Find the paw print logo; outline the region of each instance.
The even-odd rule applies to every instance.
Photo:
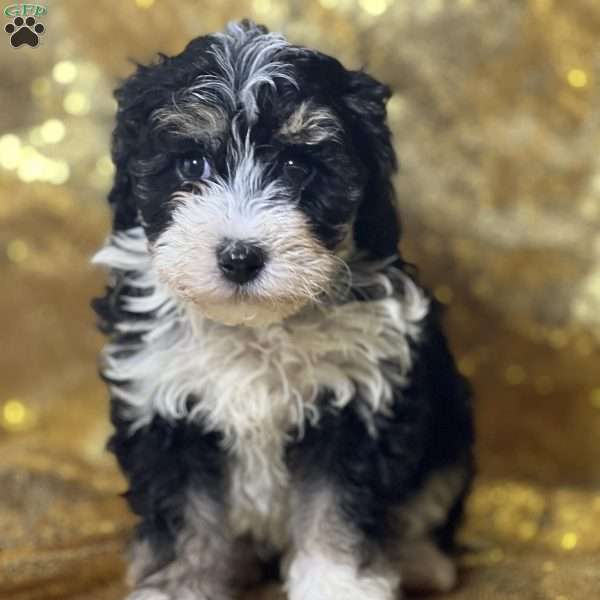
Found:
[[[24,45],[28,45],[35,48],[39,43],[39,36],[44,33],[45,29],[44,25],[36,22],[35,18],[31,16],[27,17],[24,21],[23,17],[18,16],[13,19],[12,23],[6,24],[5,29],[6,33],[10,35],[10,43],[15,48]]]

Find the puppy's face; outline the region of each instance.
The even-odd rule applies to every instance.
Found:
[[[134,210],[147,235],[155,270],[174,294],[198,307],[207,317],[229,324],[259,325],[281,320],[329,293],[343,262],[339,258],[353,243],[353,224],[366,187],[368,168],[357,147],[361,138],[353,131],[355,115],[343,95],[348,88],[348,72],[335,60],[288,45],[284,39],[253,26],[234,25],[226,33],[197,39],[180,55],[139,72],[129,90],[126,85],[121,92],[121,110],[130,100],[130,115],[143,108],[144,121],[127,125],[138,128],[135,142],[127,154],[127,168],[133,180]],[[115,142],[119,146],[119,128]]]

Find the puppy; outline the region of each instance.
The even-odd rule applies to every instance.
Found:
[[[111,271],[105,296],[94,303],[102,331],[109,337],[100,370],[110,389],[114,433],[109,444],[129,482],[127,501],[140,520],[131,550],[131,600],[231,600],[239,588],[259,579],[261,566],[278,562],[288,597],[294,600],[392,600],[402,587],[441,590],[452,589],[457,575],[449,556],[472,473],[472,422],[468,387],[457,371],[440,328],[438,311],[397,253],[399,237],[391,178],[396,165],[385,109],[390,90],[362,71],[348,71],[334,58],[290,44],[280,35],[246,21],[229,25],[225,32],[194,39],[182,53],[139,68],[116,93],[119,106],[112,147],[116,173],[109,200],[114,216],[112,236],[94,260]]]

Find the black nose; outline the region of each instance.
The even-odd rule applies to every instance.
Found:
[[[219,267],[224,276],[231,281],[240,284],[247,283],[256,277],[259,273],[264,265],[265,259],[264,253],[261,248],[253,244],[237,241],[230,241],[220,247],[217,251],[217,259]]]

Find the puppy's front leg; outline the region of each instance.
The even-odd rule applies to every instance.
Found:
[[[236,560],[240,550],[229,529],[225,513],[226,486],[224,478],[225,458],[219,444],[218,437],[187,421],[168,421],[157,416],[147,425],[132,431],[131,422],[121,416],[120,404],[113,404],[113,421],[115,431],[109,446],[116,456],[129,484],[127,499],[132,509],[140,518],[136,539],[132,547],[129,581],[135,588],[127,600],[230,600],[233,596],[232,591]]]
[[[290,600],[391,600],[397,597],[399,586],[399,578],[381,553],[371,550],[362,533],[344,517],[333,489],[325,482],[313,485],[300,484],[300,488],[294,490],[292,504],[292,539],[293,547],[287,559],[286,572],[286,585]]]
[[[166,549],[144,535],[132,546],[129,579],[135,589],[126,600],[228,600],[232,598],[231,580],[234,567],[234,544],[224,527],[224,521],[221,517],[221,509],[205,495],[188,492],[183,513],[183,520],[180,524],[175,538]]]

